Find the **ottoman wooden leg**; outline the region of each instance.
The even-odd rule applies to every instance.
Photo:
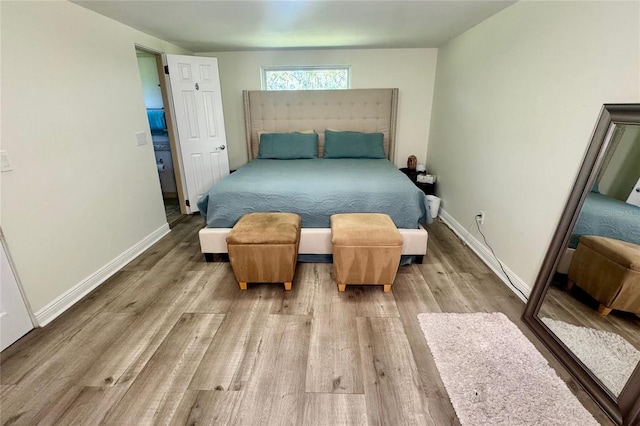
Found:
[[[338,289],[340,292],[344,292],[346,289],[346,284],[338,284]]]
[[[285,291],[290,291],[292,288],[292,283],[290,282],[285,282],[284,285]]]
[[[567,285],[567,289],[570,290],[574,287],[575,283],[571,281],[568,281]]]
[[[392,284],[385,284],[384,287],[384,292],[390,292],[391,290]]]
[[[247,290],[247,283],[245,282],[239,282],[240,289],[243,290]]]
[[[598,308],[598,312],[604,316],[606,316],[613,310],[601,304],[600,304]]]

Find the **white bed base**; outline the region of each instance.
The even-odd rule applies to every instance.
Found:
[[[568,274],[569,270],[573,257],[575,253],[575,249],[570,248],[566,248],[564,253],[563,253],[560,261],[558,265],[557,272],[564,274]]]
[[[331,228],[302,228],[301,233],[299,249],[299,254],[332,254],[331,235]],[[226,238],[232,228],[204,228],[199,231],[199,236],[201,251],[208,260],[212,260],[212,254],[228,253]],[[398,229],[404,240],[402,255],[412,255],[420,257],[418,261],[421,264],[421,258],[426,254],[428,235],[427,231],[420,225],[418,229]]]

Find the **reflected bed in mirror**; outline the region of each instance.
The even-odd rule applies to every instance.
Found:
[[[605,105],[600,116],[575,184],[527,305],[523,319],[617,424],[629,425],[640,423],[640,237],[640,105]]]

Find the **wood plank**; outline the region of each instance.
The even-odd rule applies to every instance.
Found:
[[[113,301],[105,306],[104,310],[111,312],[130,312],[139,313],[153,305],[175,306],[178,301],[192,304],[193,297],[185,297],[185,292],[191,292],[194,285],[198,284],[191,281],[196,277],[205,277],[213,273],[221,265],[217,263],[212,263],[210,268],[193,271],[189,270],[181,262],[169,264],[166,268],[152,271],[134,285],[126,289]]]
[[[94,360],[91,366],[75,383],[85,386],[103,386],[122,385],[133,381],[159,347],[184,312],[181,307],[191,302],[193,288],[199,288],[201,282],[207,282],[203,272],[193,272],[189,271],[184,273],[181,283],[176,283],[176,287],[182,289],[180,293],[172,292],[174,307],[159,302],[160,298],[154,304],[139,312],[134,313],[134,321],[119,338]]]
[[[315,271],[314,277],[317,283],[313,304],[313,317],[305,386],[306,392],[351,393],[363,393],[362,377],[356,319],[356,300],[354,292],[338,293],[332,273],[333,269],[331,264],[317,264],[312,267]]]
[[[541,315],[546,316],[576,325],[587,327],[610,332],[620,335],[640,351],[640,317],[631,314],[615,311],[605,317],[597,312],[598,302],[594,300],[578,287],[573,288],[570,292],[558,287],[551,286],[541,308]]]
[[[171,420],[170,424],[175,426],[184,425],[229,425],[237,409],[242,396],[242,392],[231,392],[215,390],[209,391],[187,390],[179,404]]]
[[[467,245],[462,245],[460,240],[454,232],[441,222],[435,222],[426,226],[429,236],[429,252],[427,256],[432,256],[438,260],[438,262],[445,272],[472,273],[479,273],[486,272],[487,267],[471,249]],[[468,228],[470,235],[478,236],[477,228],[473,221]]]
[[[232,423],[236,425],[270,424],[277,425],[286,424],[297,425],[303,421],[305,376],[310,335],[311,321],[310,316],[288,315],[270,315],[261,341],[255,374],[251,377],[243,394],[240,407],[235,415]]]
[[[204,276],[206,278],[201,287],[191,299],[191,303],[185,308],[185,312],[198,313],[227,313],[240,293],[236,280],[230,265],[228,262],[224,263],[216,263],[217,267],[211,271],[205,271]]]
[[[386,424],[390,425],[411,424],[433,424],[425,414],[428,406],[419,380],[417,380],[418,374],[411,348],[404,334],[402,323],[399,318],[366,318],[358,317],[357,321],[361,352],[368,421],[372,424]]]
[[[41,328],[36,328],[8,348],[3,351],[1,355],[0,383],[5,384],[17,383],[27,374],[30,369],[43,363],[55,352],[60,351],[60,346],[65,345],[68,340],[77,333],[94,317],[103,310],[104,306],[112,301],[128,286],[132,285],[142,277],[143,273],[137,272],[118,272],[106,283],[92,292],[75,305],[64,315],[57,318],[51,323],[47,325],[46,331]]]
[[[329,314],[314,318],[312,322],[308,362],[306,368],[306,392],[345,393],[364,393],[355,307],[353,304],[343,303],[346,298],[335,295]]]
[[[337,394],[317,393],[306,393],[305,398],[303,425],[308,426],[338,425],[363,426],[367,425],[366,403],[364,395]]]
[[[346,314],[352,313],[356,303],[355,295],[351,292],[345,293],[338,292],[333,273],[333,265],[328,263],[322,264],[307,264],[303,265],[303,271],[309,271],[308,274],[313,278],[306,278],[314,283],[315,288],[312,303],[312,308],[307,311],[316,318],[330,317],[335,309],[335,304],[339,303],[345,306]]]
[[[229,310],[217,334],[205,354],[190,384],[188,389],[203,390],[239,390],[244,389],[255,368],[255,362],[273,301],[276,300],[282,289],[271,285],[263,285],[244,291],[235,290],[237,294],[236,301]]]
[[[180,401],[176,396],[185,392],[206,350],[211,342],[225,315],[213,314],[184,314],[176,324],[157,351],[142,371],[131,385],[127,393],[107,416],[105,421],[109,424],[137,424],[154,422],[172,417]]]
[[[483,306],[478,302],[476,298],[471,298],[461,292],[464,287],[458,283],[465,281],[463,277],[460,273],[452,272],[445,272],[445,270],[428,268],[418,265],[420,271],[443,312],[465,313],[476,312],[484,312]]]
[[[354,298],[357,302],[356,307],[356,315],[359,317],[399,317],[399,313],[396,304],[393,292],[385,293],[382,286],[362,285],[347,285],[347,293],[352,291]]]
[[[123,331],[132,322],[132,315],[128,314],[105,313],[98,314],[78,332],[65,341],[64,345],[59,346],[57,352],[51,352],[48,359],[35,366],[20,380],[12,391],[2,395],[0,403],[2,407],[1,419],[3,423],[10,422],[16,422],[24,424],[34,424],[53,410],[61,398],[71,390],[75,378],[83,373],[91,364],[95,358],[96,354],[102,353]]]
[[[423,278],[417,265],[413,265],[409,268],[413,273],[399,275],[397,279],[397,285],[394,292],[400,314],[400,318],[410,346],[417,369],[422,391],[426,400],[427,407],[425,413],[431,424],[457,424],[457,419],[432,355],[418,322],[417,315],[421,313],[436,312],[441,312],[440,308],[429,288]]]
[[[204,225],[202,218],[196,216],[200,215],[191,215],[190,217],[182,221],[171,228],[171,232],[123,268],[124,270],[133,271],[149,271],[171,252],[180,243],[184,241],[192,242],[197,241],[197,233]],[[192,260],[197,261],[194,257]]]
[[[312,315],[314,299],[321,285],[319,274],[315,264],[307,263],[298,263],[292,286],[292,291],[283,291],[279,293],[277,299],[272,308],[272,314],[289,315]]]
[[[134,320],[103,353],[97,354],[92,364],[76,381],[77,385],[98,387],[102,386],[129,385],[137,375],[141,371],[165,338],[173,325],[183,316],[181,312],[168,311],[163,307],[148,308],[142,315],[133,315]]]
[[[128,390],[128,388],[123,386],[113,387],[89,387],[73,386],[67,391],[53,408],[45,413],[38,425],[93,425],[100,424],[111,407],[118,403]]]

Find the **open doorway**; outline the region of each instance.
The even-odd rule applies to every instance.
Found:
[[[178,166],[175,162],[175,145],[171,143],[168,121],[169,117],[169,112],[166,106],[167,99],[164,95],[160,72],[163,68],[161,55],[136,46],[136,54],[142,85],[146,110],[150,128],[156,163],[165,209],[168,225],[172,226],[184,217],[181,211],[179,182],[176,178],[179,173]]]

